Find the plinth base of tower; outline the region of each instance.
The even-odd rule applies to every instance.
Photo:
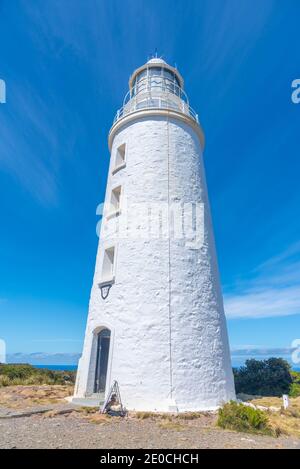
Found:
[[[82,397],[77,397],[71,396],[66,398],[67,401],[75,405],[86,407],[99,407],[99,406],[104,404],[105,397],[103,392],[99,394],[94,394],[90,396]]]
[[[193,404],[189,403],[178,403],[173,399],[168,399],[163,401],[157,402],[144,402],[126,403],[126,398],[123,403],[127,411],[136,412],[170,413],[174,414],[192,412],[216,412],[219,408],[223,406],[225,402],[220,402],[219,404],[205,403],[197,403]]]
[[[134,412],[145,412],[170,413],[174,414],[192,412],[215,412],[226,402],[223,402],[218,405],[207,403],[200,403],[196,404],[186,403],[178,403],[173,399],[167,399],[158,403],[156,402],[143,402],[129,403],[125,404],[126,410]],[[81,407],[98,407],[104,405],[104,394],[92,394],[94,395],[83,397],[76,397],[72,396],[65,398],[68,402]]]

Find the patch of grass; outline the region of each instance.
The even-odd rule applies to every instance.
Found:
[[[287,409],[282,411],[281,414],[282,414],[293,417],[299,419],[300,419],[300,410],[296,408],[290,407]]]
[[[257,405],[267,407],[276,407],[280,409],[283,403],[282,398],[283,397],[278,398],[280,397],[255,397],[255,398],[251,400],[251,403],[257,406]]]
[[[42,385],[38,386],[34,385],[35,386],[9,386],[0,388],[0,405],[11,408],[25,408],[34,406],[61,403],[64,399],[64,398],[72,394],[73,388],[72,386],[60,385]]]
[[[270,420],[272,427],[276,429],[279,433],[300,438],[300,420],[298,412],[286,410],[279,413],[270,413]]]
[[[90,423],[103,425],[106,424],[110,423],[114,420],[115,422],[116,417],[113,418],[109,416],[106,414],[102,414],[96,413],[96,414],[90,417],[88,417],[88,420]]]
[[[84,406],[76,408],[76,411],[79,412],[86,414],[93,414],[99,412],[99,408],[97,407],[93,407]]]
[[[135,413],[135,417],[138,419],[143,420],[147,419],[152,418],[158,417],[158,414],[153,413],[155,412],[141,411],[139,411]]]
[[[171,421],[175,418],[177,418],[177,415],[176,415],[169,413],[162,413],[160,414],[156,414],[155,416],[157,419]]]
[[[4,387],[9,386],[11,385],[11,381],[9,377],[4,375],[0,375],[0,387]]]
[[[170,421],[177,418],[180,418],[181,414],[162,413],[146,411],[138,411],[133,414],[134,417],[141,420],[151,419],[156,420],[165,420]]]
[[[194,420],[200,418],[203,414],[203,412],[187,412],[175,414],[169,413],[158,413],[147,411],[139,411],[132,415],[135,417],[142,420],[147,419],[166,420],[171,421],[175,419],[184,420]]]
[[[276,429],[283,434],[293,436],[300,437],[300,397],[292,398],[289,399],[290,406],[285,411],[282,407],[282,398],[278,398],[274,397],[270,398],[265,397],[267,398],[256,399],[252,402],[256,405],[262,405],[268,407],[275,407],[280,410],[277,412],[268,412],[268,415],[271,426]]]
[[[179,418],[183,420],[193,420],[201,418],[201,416],[204,414],[199,412],[185,412],[180,414],[179,413],[178,418]]]
[[[50,403],[53,404],[57,404],[61,403],[61,399],[51,398],[52,399],[46,398],[34,398],[32,399],[31,399],[34,404],[41,405],[46,405]]]
[[[158,425],[161,429],[167,430],[182,431],[186,429],[187,428],[183,425],[177,422],[173,421],[162,421],[164,422],[159,422]]]
[[[231,401],[223,406],[223,408],[219,409],[217,425],[222,428],[242,432],[260,434],[275,436],[277,432],[270,425],[268,417],[265,412],[245,406],[245,405]]]
[[[261,405],[267,407],[276,407],[280,409],[281,408],[283,404],[282,397],[279,398],[275,397],[263,397],[265,398],[260,398],[252,400],[253,405]],[[297,398],[289,398],[290,407],[288,408],[290,409],[292,408],[300,411],[300,397],[295,397]]]
[[[54,410],[50,410],[50,411],[44,413],[42,416],[43,419],[52,418],[56,417],[57,415],[57,414]]]

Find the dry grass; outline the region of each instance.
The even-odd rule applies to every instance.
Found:
[[[109,416],[106,414],[101,414],[97,413],[93,415],[88,417],[87,417],[89,422],[95,424],[106,425],[104,424],[112,423],[113,420],[116,421],[115,419],[119,419],[119,417],[115,417],[113,418]]]
[[[251,403],[255,404],[256,405],[260,405],[268,407],[276,407],[281,408],[283,403],[282,398],[276,397],[261,397],[263,398],[258,398],[251,401]],[[290,406],[300,411],[300,397],[296,397],[298,398],[289,398]]]
[[[194,420],[199,419],[206,415],[206,413],[204,412],[186,412],[178,414],[166,413],[159,413],[142,411],[138,411],[140,412],[130,413],[130,417],[136,418],[142,420],[148,419],[161,420],[175,420],[173,419],[182,420]]]
[[[42,416],[42,418],[52,418],[57,416],[58,414],[55,410],[51,410],[47,412],[45,412]]]
[[[152,419],[153,420],[171,420],[177,417],[176,416],[175,414],[167,413],[162,413],[146,411],[138,411],[136,412],[130,412],[129,415],[132,418],[136,418],[140,420]]]
[[[198,412],[186,412],[177,416],[177,418],[179,418],[183,420],[193,420],[198,419],[207,414],[203,412],[202,413]]]
[[[134,418],[140,419],[141,420],[150,419],[154,419],[159,417],[159,415],[158,413],[143,411],[139,411],[137,412],[129,414]]]
[[[178,432],[186,429],[186,426],[183,425],[175,421],[171,421],[173,420],[169,421],[162,421],[158,423],[159,428],[160,428],[164,430],[173,430]]]
[[[27,408],[33,406],[63,403],[65,397],[72,395],[73,391],[73,386],[55,385],[36,385],[34,386],[8,386],[4,388],[0,388],[0,406],[7,407],[13,409]]]
[[[294,436],[300,438],[300,419],[288,414],[284,411],[283,413],[270,415],[269,419],[272,426],[279,434]]]
[[[76,408],[76,412],[82,413],[88,415],[88,414],[92,414],[99,413],[99,407],[91,407],[84,406]]]
[[[294,436],[300,438],[300,397],[294,398],[289,398],[290,404],[288,410],[283,410],[282,405],[282,398],[270,397],[263,397],[265,398],[256,399],[251,402],[256,405],[259,405],[267,407],[275,407],[281,410],[278,412],[268,412],[268,415],[271,426],[274,428],[277,434],[282,434]]]

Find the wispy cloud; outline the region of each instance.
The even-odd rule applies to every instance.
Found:
[[[228,318],[257,318],[281,316],[300,314],[300,241],[289,247],[281,253],[267,260],[256,268],[254,272],[250,273],[250,280],[241,282],[238,286],[231,290],[229,287],[226,288],[224,297],[226,314]]]
[[[247,290],[238,295],[225,295],[225,308],[228,318],[244,318],[248,317],[255,318],[281,316],[286,316],[296,314],[300,314],[300,285],[295,287],[275,288],[267,288],[265,289],[252,287],[252,289]]]
[[[22,0],[22,9],[23,21],[27,23],[26,33],[17,25],[17,32],[30,50],[27,56],[33,60],[20,76],[17,69],[6,69],[10,75],[7,82],[7,104],[1,108],[0,123],[1,132],[0,147],[0,169],[13,177],[19,185],[39,202],[45,205],[57,205],[65,187],[62,181],[66,174],[75,173],[81,175],[81,184],[86,170],[86,161],[76,157],[77,140],[87,141],[92,135],[91,121],[87,115],[85,101],[99,100],[99,104],[95,104],[95,109],[100,108],[109,96],[115,101],[110,110],[118,108],[126,88],[126,82],[120,87],[120,69],[128,71],[128,75],[138,65],[127,51],[137,45],[143,49],[145,39],[149,45],[150,53],[155,20],[151,7],[138,5],[133,1],[129,1],[124,11],[118,2],[100,2],[93,0],[82,5],[76,4],[71,10],[67,4],[58,0],[53,0],[50,5],[40,0],[33,6]],[[136,28],[128,28],[128,14],[136,21]],[[72,85],[76,79],[78,84],[75,94],[71,95]],[[80,101],[81,105],[80,111],[77,110],[76,101]],[[138,35],[143,37],[142,43],[136,40]],[[92,88],[91,94],[83,86]],[[145,8],[150,15],[145,15]],[[109,67],[104,65],[109,61]]]
[[[51,339],[44,338],[40,339],[34,339],[30,342],[35,343],[59,343],[74,342],[78,343],[76,342],[82,343],[82,339],[73,339],[63,338]]]
[[[274,6],[274,0],[266,0],[255,14],[255,21],[249,21],[249,16],[253,14],[253,5],[249,2],[241,2],[237,5],[234,5],[230,2],[222,2],[222,13],[220,16],[220,4],[216,1],[212,6],[210,2],[206,3],[206,13],[200,16],[203,23],[202,30],[203,37],[206,38],[214,36],[214,43],[213,47],[206,39],[203,40],[205,73],[214,73],[228,62],[228,57],[233,57],[228,75],[222,78],[229,83],[237,69],[246,58],[256,44],[265,28]],[[228,25],[230,25],[230,34],[229,32]]]
[[[10,174],[40,201],[44,203],[55,203],[57,199],[58,177],[58,164],[56,138],[45,104],[26,82],[19,85],[16,81],[11,87],[12,97],[8,101],[6,105],[7,112],[0,116],[1,133],[0,150],[0,168]]]
[[[50,6],[40,2],[33,9],[27,2],[22,2],[22,13],[28,24],[26,33],[17,26],[17,32],[25,43],[31,45],[27,58],[33,57],[29,66],[20,77],[17,66],[14,70],[7,67],[7,103],[1,108],[0,121],[1,134],[0,145],[0,169],[14,178],[17,183],[43,205],[58,205],[61,190],[64,186],[61,181],[66,171],[64,165],[68,164],[68,172],[76,171],[80,164],[73,164],[74,154],[73,149],[76,136],[85,129],[84,119],[80,119],[76,106],[71,102],[68,93],[68,87],[64,86],[64,78],[58,74],[69,73],[72,68],[62,67],[67,58],[69,67],[75,63],[84,70],[87,62],[95,63],[87,56],[88,46],[84,38],[95,44],[93,48],[98,49],[94,34],[88,34],[88,28],[81,27],[80,20],[75,28],[72,19],[78,20],[82,8],[75,8],[76,13],[66,14],[68,7],[56,1]],[[96,21],[91,13],[92,23],[96,31]],[[68,74],[65,81],[71,80]],[[83,43],[86,49],[82,51]]]

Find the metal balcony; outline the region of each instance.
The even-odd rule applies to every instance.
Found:
[[[157,77],[155,79],[147,77],[145,79],[141,79],[134,88],[131,89],[126,95],[123,102],[123,106],[118,110],[114,119],[113,124],[122,118],[136,111],[150,109],[160,109],[177,111],[189,116],[196,122],[199,124],[198,114],[191,108],[186,94],[176,83],[163,79],[158,80]]]

